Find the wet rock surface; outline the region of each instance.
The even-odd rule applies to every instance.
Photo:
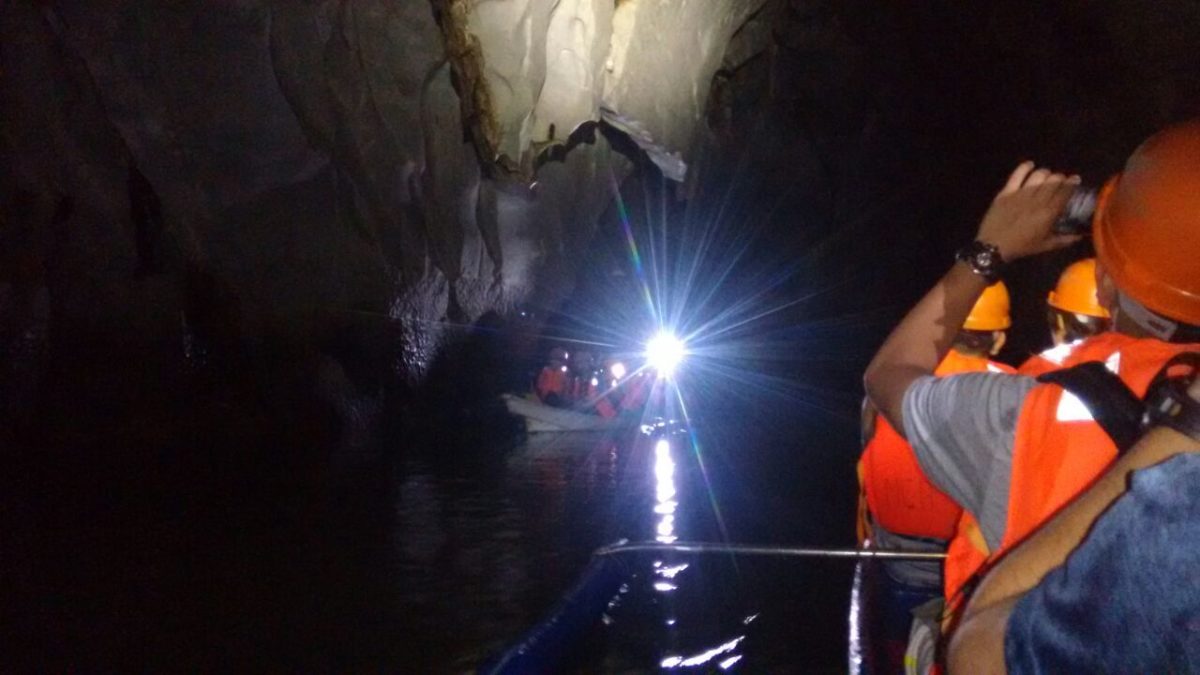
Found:
[[[564,261],[581,254],[630,163],[596,132],[605,91],[612,92],[610,107],[633,106],[638,97],[615,90],[626,72],[636,76],[662,57],[652,44],[653,18],[627,19],[626,37],[613,36],[613,4],[599,2],[328,2],[240,2],[213,8],[209,3],[11,3],[4,8],[6,153],[5,194],[10,197],[4,239],[29,266],[6,306],[32,322],[31,297],[48,288],[56,336],[48,338],[54,361],[87,342],[102,353],[139,340],[128,356],[199,339],[212,358],[282,341],[322,351],[335,333],[361,331],[388,377],[417,383],[444,341],[440,322],[470,323],[486,312],[529,301],[550,306],[567,295],[575,281]],[[642,89],[650,127],[676,156],[688,150],[690,125],[668,139],[664,129],[685,118],[693,126],[727,34],[752,7],[732,0],[698,6],[679,4],[660,10],[713,30],[688,81]],[[688,111],[673,113],[672,87],[691,91]],[[613,40],[646,52],[610,62]]]
[[[1113,169],[1135,139],[1193,106],[1197,77],[1182,34],[1164,27],[1195,25],[1194,7],[1173,3],[1133,18],[1124,5],[1085,11],[1055,5],[1023,11],[891,10],[860,3],[729,0],[709,3],[569,0],[334,2],[150,3],[10,2],[3,8],[5,329],[6,361],[65,363],[84,350],[130,367],[178,358],[183,342],[203,344],[210,358],[280,342],[302,344],[320,358],[346,359],[328,344],[354,342],[384,377],[416,385],[445,341],[444,323],[469,324],[491,309],[503,313],[520,302],[553,308],[576,283],[571,262],[584,255],[619,183],[643,160],[684,185],[677,197],[714,199],[728,183],[729,169],[747,156],[808,178],[824,221],[849,221],[879,180],[891,194],[940,179],[955,162],[996,163],[1009,141],[1048,158],[1065,157],[1098,174]],[[979,132],[1001,120],[987,108],[1012,102],[1021,110],[993,149]],[[354,387],[377,389],[353,364],[341,363]],[[934,103],[941,87],[964,93],[955,107]],[[962,55],[961,64],[936,60],[945,52]],[[1045,60],[1056,67],[1024,71]]]

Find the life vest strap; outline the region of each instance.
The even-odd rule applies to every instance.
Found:
[[[1088,361],[1072,367],[1044,373],[1037,378],[1039,382],[1056,384],[1075,396],[1085,405],[1095,421],[1114,442],[1120,455],[1131,447],[1141,435],[1145,404],[1120,378],[1099,361]]]

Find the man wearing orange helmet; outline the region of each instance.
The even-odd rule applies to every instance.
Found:
[[[1021,374],[1037,376],[1063,367],[1063,361],[1071,352],[1075,343],[1103,332],[1109,329],[1111,316],[1107,309],[1100,303],[1097,291],[1095,258],[1088,258],[1069,265],[1061,275],[1055,288],[1050,293],[1047,300],[1048,308],[1047,317],[1054,346],[1028,359],[1018,370]]]
[[[568,365],[569,355],[567,351],[560,347],[555,347],[550,350],[548,362],[540,371],[535,381],[535,393],[542,402],[555,407],[568,407],[571,403],[569,397],[572,390],[572,386],[570,370]]]
[[[961,515],[961,507],[930,483],[921,471],[911,448],[889,423],[876,412],[868,400],[863,405],[863,429],[864,449],[858,465],[859,497],[857,532],[861,546],[870,542],[883,548],[935,552],[944,551]],[[1014,372],[1010,366],[990,360],[1004,345],[1007,329],[1011,326],[1009,293],[1002,281],[985,289],[968,314],[949,351],[935,370],[934,375],[943,376],[972,372]],[[912,611],[917,605],[941,596],[943,583],[940,562],[896,561],[883,565],[886,576],[883,582],[898,613]],[[894,661],[888,669],[895,670],[901,667],[899,659],[908,640],[908,625],[884,626],[882,654],[875,657]]]
[[[959,252],[958,261],[892,333],[867,369],[864,383],[875,406],[907,437],[927,478],[964,508],[944,569],[947,600],[955,608],[975,574],[1028,535],[1096,478],[1115,458],[1119,448],[1093,418],[1091,408],[1058,384],[1028,377],[980,373],[935,379],[932,373],[953,340],[954,330],[984,288],[998,278],[1005,262],[1070,245],[1080,237],[1054,233],[1053,226],[1080,180],[1023,163],[1014,171],[984,216],[974,243]],[[1113,313],[1113,331],[1077,343],[1063,364],[1097,361],[1106,365],[1136,397],[1143,397],[1154,375],[1175,355],[1200,348],[1200,161],[1200,119],[1156,134],[1133,153],[1123,172],[1110,180],[1101,194],[1093,223],[1100,302]]]
[[[921,472],[910,447],[868,401],[864,402],[863,429],[864,449],[859,463],[860,501],[858,532],[860,543],[872,540],[900,544],[907,539],[917,539],[909,548],[927,548],[925,540],[947,540],[952,535],[961,509],[940,491],[931,485]],[[1002,281],[985,290],[973,307],[949,351],[935,370],[935,375],[944,376],[969,372],[1013,372],[1010,366],[989,360],[1003,346],[1006,330],[1011,326],[1008,292]],[[940,568],[930,570],[940,587]],[[926,571],[928,564],[916,563],[913,569]]]

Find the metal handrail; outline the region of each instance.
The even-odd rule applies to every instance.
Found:
[[[589,566],[575,586],[565,594],[548,616],[527,631],[503,653],[481,666],[479,672],[491,675],[514,675],[532,672],[555,672],[568,646],[574,643],[602,613],[628,572],[628,566],[621,556],[640,552],[752,555],[849,559],[940,560],[946,556],[942,553],[908,551],[885,549],[850,549],[745,545],[705,542],[632,542],[622,540],[595,550]]]
[[[896,549],[853,549],[746,545],[705,542],[680,542],[666,543],[645,541],[641,542],[620,541],[594,550],[593,556],[600,557],[639,552],[671,552],[704,554],[715,553],[760,556],[837,558],[940,561],[945,559],[946,554],[941,552],[908,551]]]

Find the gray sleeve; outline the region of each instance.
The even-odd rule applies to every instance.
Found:
[[[915,381],[905,393],[902,412],[905,434],[925,475],[933,483],[975,517],[988,544],[993,550],[998,547],[1005,530],[1012,455],[1018,414],[1025,397],[1037,383],[1035,379],[1023,376],[989,373],[972,373],[946,377],[922,377]]]

